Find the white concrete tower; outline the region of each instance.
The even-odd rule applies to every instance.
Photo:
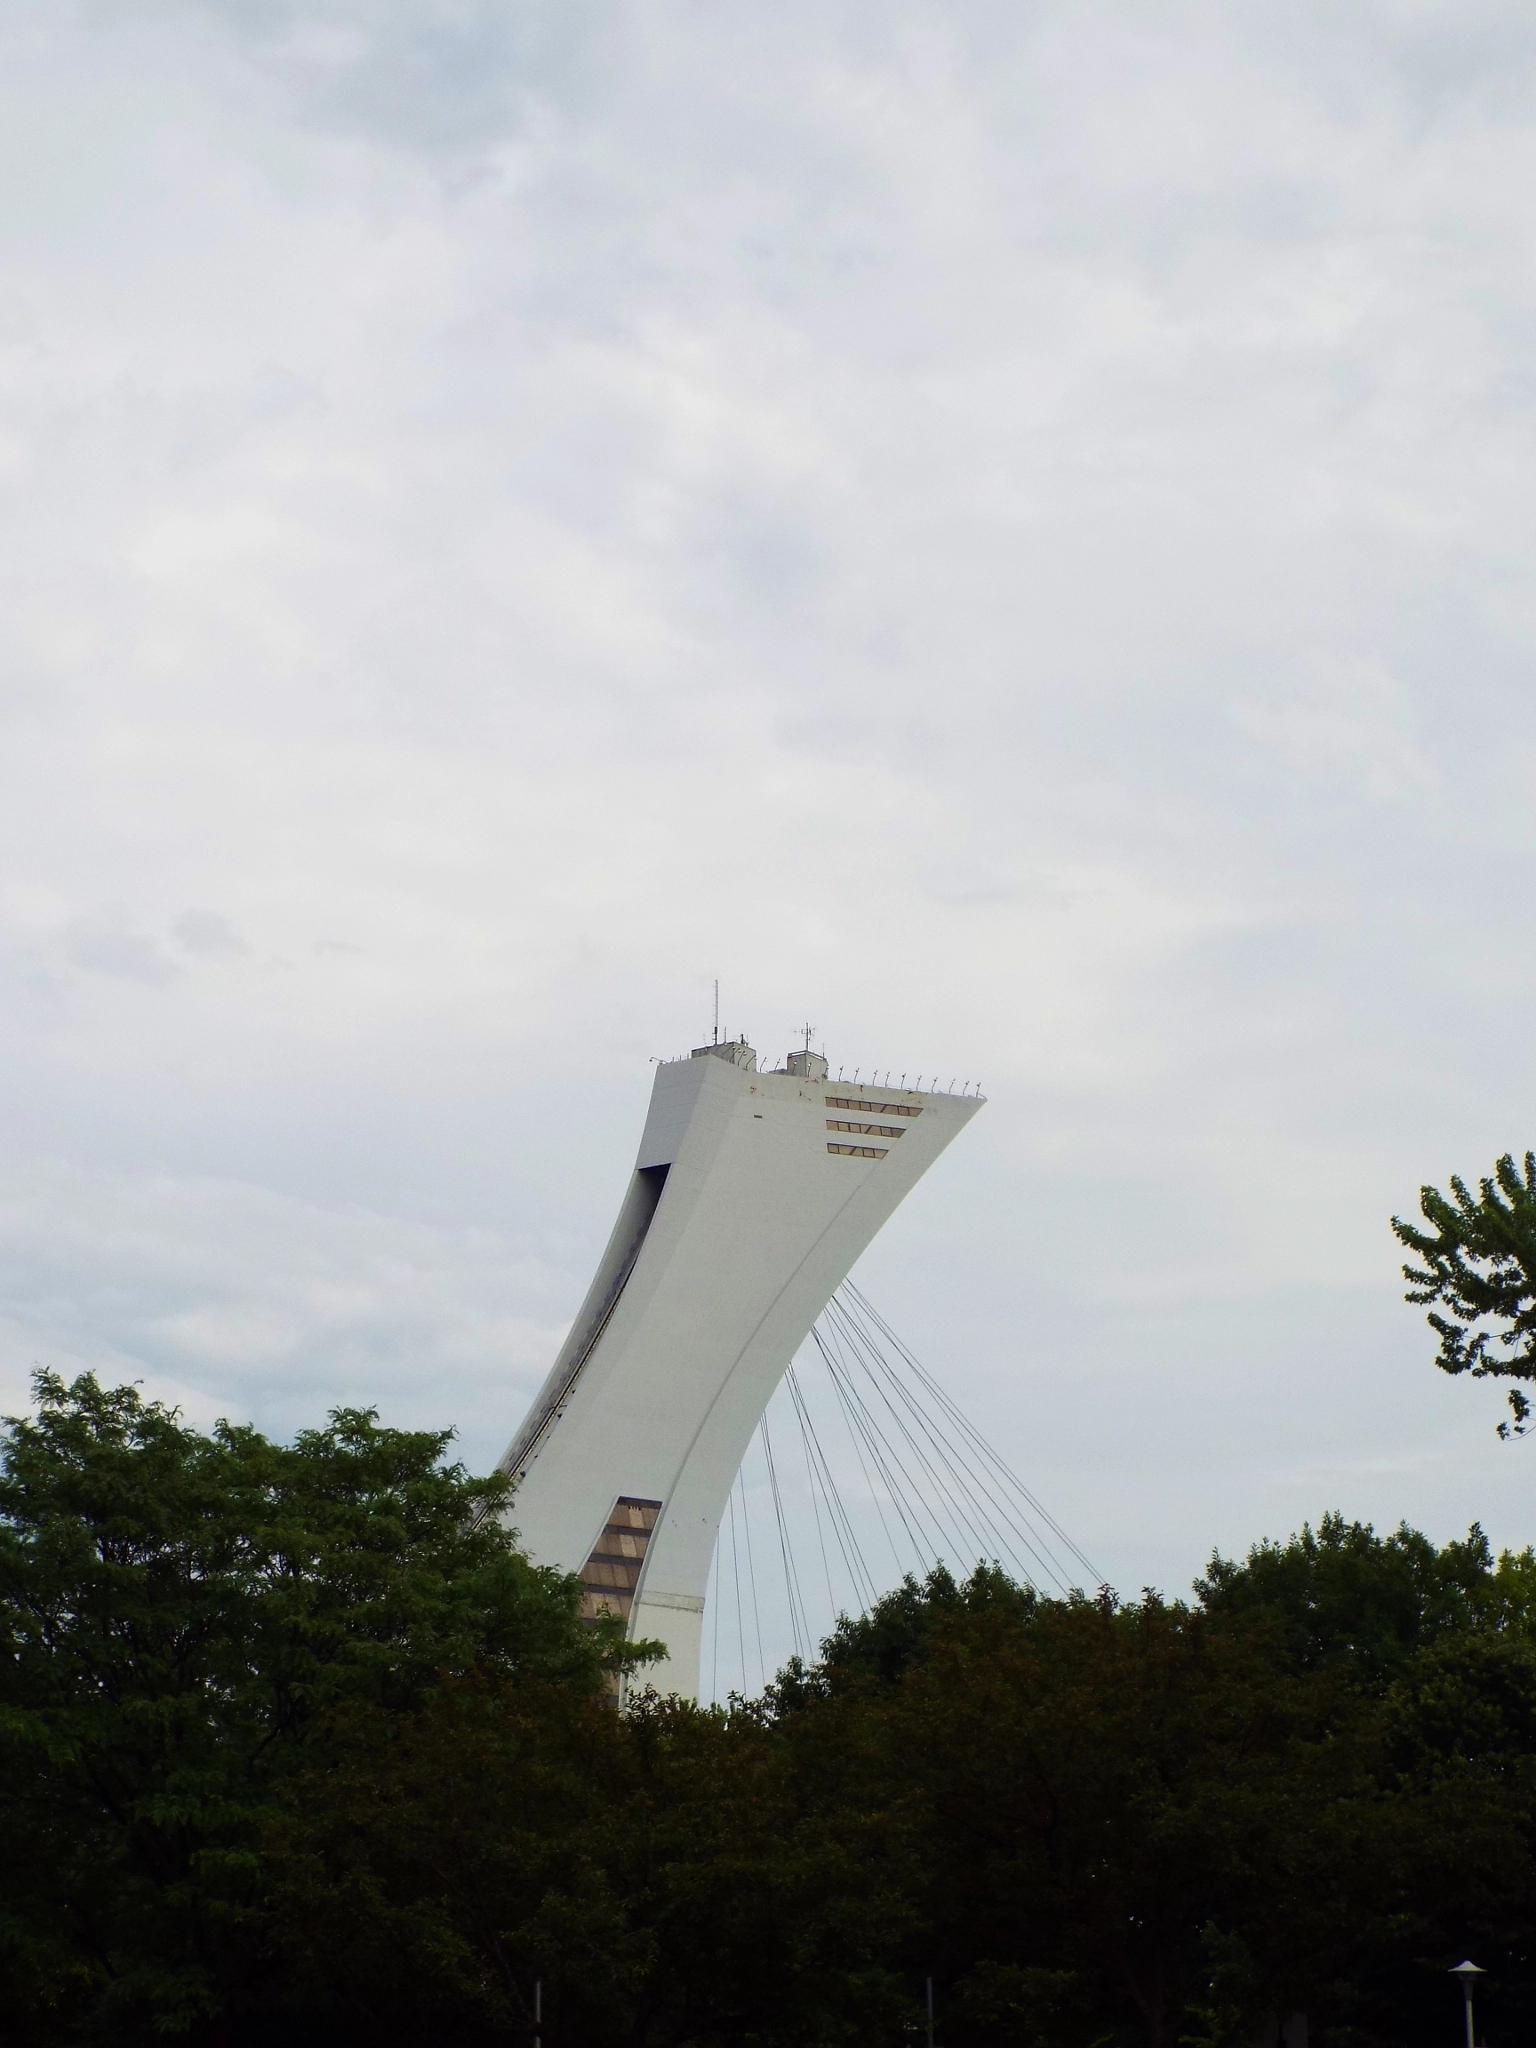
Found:
[[[885,1220],[980,1105],[982,1097],[829,1081],[825,1059],[808,1051],[791,1054],[782,1070],[761,1073],[745,1042],[709,1046],[659,1067],[634,1173],[594,1281],[546,1381],[501,1464],[516,1486],[508,1516],[534,1560],[583,1574],[585,1611],[623,1614],[632,1637],[662,1638],[671,1656],[653,1675],[662,1689],[696,1695],[706,1580],[727,1496],[760,1416],[812,1324]]]

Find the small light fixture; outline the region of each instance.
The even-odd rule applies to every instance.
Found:
[[[1466,2048],[1475,2048],[1473,2009],[1473,1980],[1477,1975],[1486,1974],[1483,1970],[1469,1960],[1465,1960],[1447,1973],[1458,1976],[1463,1989],[1466,2037]]]

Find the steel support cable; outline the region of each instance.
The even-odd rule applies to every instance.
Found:
[[[976,1488],[929,1415],[909,1397],[909,1390],[892,1376],[890,1389],[911,1417],[910,1429],[898,1412],[894,1418],[935,1487],[948,1503],[961,1533],[956,1549],[980,1563],[988,1559],[1007,1563],[1026,1583],[1035,1584],[1036,1573],[1061,1583],[1048,1559],[1042,1559],[1031,1543],[1016,1530],[1012,1532],[990,1512],[985,1497]],[[887,1375],[883,1362],[865,1368],[871,1377]],[[888,1390],[876,1385],[887,1407],[891,1406]]]
[[[707,1589],[707,1605],[711,1616],[712,1644],[711,1700],[718,1702],[719,1694],[719,1620],[721,1600],[722,1547],[717,1538],[712,1566],[712,1587]]]
[[[874,1578],[859,1542],[851,1513],[839,1487],[829,1457],[816,1428],[806,1393],[795,1375],[794,1388],[821,1474],[823,1494],[854,1590],[856,1600],[861,1606],[871,1603],[878,1597]]]
[[[822,1357],[870,1499],[875,1510],[898,1572],[906,1569],[899,1549],[887,1523],[879,1489],[871,1478],[851,1407],[845,1395],[835,1364],[818,1328],[813,1327],[812,1336]],[[891,1490],[887,1481],[887,1494]]]
[[[1051,1555],[1048,1541],[1032,1523],[1041,1522],[1085,1571],[1091,1583],[1101,1582],[1096,1566],[1016,1476],[945,1393],[897,1339],[893,1340],[916,1379],[940,1406],[942,1414],[956,1426],[960,1442],[954,1446],[957,1457],[961,1455],[960,1445],[969,1447],[993,1482],[1014,1496],[1019,1505],[1006,1511],[988,1483],[985,1490],[1034,1555]],[[981,1474],[975,1474],[979,1485],[985,1483]],[[1016,1516],[1021,1517],[1026,1526],[1021,1528]],[[976,1472],[967,1460],[967,1469]]]
[[[1000,1562],[1005,1556],[1027,1583],[1036,1583],[1025,1557],[1033,1560],[1035,1569],[1065,1594],[1070,1586],[1056,1559],[1029,1528],[1021,1526],[944,1430],[905,1381],[871,1335],[850,1318],[860,1341],[858,1349],[866,1371],[883,1378],[910,1415],[966,1506],[956,1511],[984,1552],[990,1551]],[[949,1495],[937,1473],[930,1473],[938,1485]]]
[[[809,1401],[797,1379],[797,1388],[823,1478],[823,1489],[834,1515],[834,1529],[840,1529],[840,1547],[846,1538],[845,1560],[849,1565],[856,1600],[861,1607],[872,1604],[879,1597],[875,1577],[862,1548],[850,1509],[842,1494],[832,1467],[832,1462],[816,1428]]]
[[[1047,1530],[1095,1584],[1101,1579],[1092,1563],[851,1281],[839,1290],[812,1334],[868,1494],[899,1573],[907,1569],[885,1508],[887,1500],[920,1568],[973,1547],[1009,1561],[1025,1580],[1032,1578],[1026,1559],[1066,1591],[1067,1573],[1043,1531]],[[874,1605],[878,1585],[859,1544],[854,1519],[833,1472],[833,1462],[817,1430],[809,1389],[791,1368],[786,1376],[800,1432],[829,1605],[837,1612],[822,1506],[859,1604]],[[766,1416],[761,1429],[796,1650],[813,1636]],[[738,1532],[731,1494],[733,1565],[743,1688],[748,1683],[739,1550],[744,1540],[761,1680],[767,1672],[745,1472],[735,1479],[742,1496],[742,1526]],[[717,1560],[716,1600],[723,1567]],[[929,1527],[939,1538],[936,1554]]]
[[[820,1504],[818,1500],[818,1482],[813,1463],[810,1434],[792,1365],[786,1373],[786,1381],[799,1428],[806,1469],[807,1487],[812,1507],[820,1555],[822,1560],[829,1612],[836,1614],[837,1604],[832,1585]]]
[[[834,1366],[834,1380],[858,1419],[870,1452],[886,1483],[893,1506],[903,1522],[925,1569],[937,1562],[952,1545],[941,1523],[903,1463],[898,1450],[879,1427],[877,1418],[869,1411],[846,1365]],[[921,1518],[925,1516],[939,1536],[937,1549],[921,1527]],[[892,1469],[899,1476],[900,1484],[892,1477]]]
[[[1027,1580],[1030,1575],[1004,1533],[996,1527],[960,1479],[944,1449],[920,1412],[913,1415],[911,1427],[868,1362],[861,1362],[865,1374],[930,1486],[929,1513],[939,1525],[941,1504],[951,1525],[946,1533],[946,1547],[962,1559],[1006,1558]]]
[[[728,1503],[731,1537],[733,1575],[738,1633],[738,1650],[743,1692],[746,1686],[745,1642],[736,1511],[736,1494],[740,1481],[739,1470],[728,1497]]]
[[[1063,1595],[1070,1590],[1070,1572],[1064,1568],[1040,1535],[1017,1517],[984,1476],[971,1464],[959,1447],[935,1428],[952,1471],[956,1463],[969,1481],[978,1512],[985,1515],[1004,1552],[1012,1558],[1026,1581],[1047,1580]],[[983,1502],[997,1512],[988,1515]]]
[[[851,1281],[840,1290],[895,1350],[984,1464],[990,1467],[999,1482],[1023,1503],[1031,1515],[1056,1538],[1096,1585],[1104,1582],[1096,1567],[1069,1534],[1003,1460],[990,1443]]]
[[[990,1549],[1013,1555],[1013,1549],[1003,1528],[995,1521],[984,1498],[975,1490],[974,1477],[933,1417],[892,1366],[877,1342],[839,1304],[833,1303],[848,1325],[849,1345],[917,1456],[948,1503],[963,1534],[984,1551]],[[940,1476],[890,1400],[892,1392],[905,1410],[948,1480]]]
[[[756,1640],[758,1649],[760,1684],[766,1679],[767,1664],[763,1648],[761,1625],[761,1614],[755,1572],[755,1562],[751,1531],[751,1517],[747,1510],[747,1498],[742,1473],[738,1470],[738,1484],[742,1489],[743,1525]]]
[[[941,1449],[945,1463],[1014,1562],[1023,1578],[1030,1581],[1036,1574],[1064,1594],[1070,1591],[1073,1574],[1061,1561],[1039,1529],[1033,1526],[1027,1511],[998,1489],[1001,1483],[984,1463],[979,1469],[967,1452],[976,1448],[973,1435],[950,1435],[945,1422],[958,1419],[942,1407],[936,1416],[924,1404],[919,1393],[903,1381],[892,1360],[879,1353],[881,1370]],[[916,1385],[937,1399],[939,1391],[925,1375]],[[906,1353],[904,1359],[916,1374],[915,1364]]]
[[[1048,1548],[1044,1548],[1028,1528],[1020,1526],[1010,1511],[940,1430],[919,1403],[915,1403],[897,1376],[891,1373],[891,1383],[903,1401],[910,1401],[913,1418],[967,1503],[987,1540],[985,1547],[1000,1563],[1006,1559],[1028,1586],[1047,1580],[1063,1594],[1067,1589],[1067,1579]]]
[[[903,1460],[899,1446],[882,1426],[878,1413],[867,1403],[858,1385],[854,1363],[840,1357],[837,1367],[837,1384],[859,1422],[861,1432],[924,1569],[930,1568],[955,1548],[953,1536],[921,1484]]]
[[[978,1470],[967,1454],[965,1437],[957,1442],[945,1425],[950,1418],[942,1409],[936,1415],[921,1396],[926,1392],[936,1399],[938,1391],[924,1375],[915,1386],[906,1381],[878,1339],[843,1303],[836,1306],[856,1334],[858,1354],[867,1371],[880,1377],[887,1403],[893,1393],[940,1462],[951,1483],[964,1500],[973,1536],[978,1524],[986,1537],[1011,1554],[1016,1541],[1044,1572],[1064,1586],[1057,1563],[1037,1531],[1017,1520],[1017,1511],[995,1492],[990,1474]],[[899,1354],[917,1379],[915,1363],[902,1347]]]
[[[742,1691],[747,1691],[747,1671],[743,1592],[740,1565],[740,1528],[737,1517],[737,1495],[740,1494],[741,1522],[745,1523],[746,1513],[745,1492],[739,1470],[730,1496],[731,1514],[733,1569],[735,1581],[735,1599],[738,1629],[738,1651]]]
[[[843,1289],[901,1356],[983,1458],[1095,1580],[1099,1577],[1095,1566],[1067,1532],[1006,1464],[988,1441],[867,1300],[850,1281]]]
[[[804,1657],[809,1655],[810,1633],[799,1588],[798,1576],[792,1554],[775,1465],[766,1409],[759,1420],[759,1432],[762,1442],[784,1569],[792,1636],[796,1652]]]
[[[829,1609],[834,1618],[839,1609],[832,1587],[829,1562],[817,1498],[819,1487],[854,1596],[854,1602],[862,1611],[875,1598],[872,1580],[854,1535],[850,1517],[834,1480],[795,1370],[791,1366],[786,1377],[799,1424],[811,1482],[811,1495],[826,1576]]]
[[[835,1358],[827,1348],[819,1329],[812,1329],[813,1336],[841,1411],[868,1494],[881,1521],[881,1533],[891,1545],[891,1556],[898,1572],[908,1569],[887,1521],[879,1487],[870,1479],[863,1452],[867,1449],[874,1466],[885,1483],[885,1496],[918,1556],[918,1565],[924,1568],[924,1543],[909,1523],[897,1487],[885,1469],[873,1444],[866,1444],[868,1421],[852,1400]]]
[[[857,1331],[850,1331],[848,1340],[855,1362],[883,1406],[918,1467],[929,1483],[930,1495],[919,1486],[913,1486],[913,1496],[941,1536],[940,1549],[958,1558],[978,1550],[984,1555],[992,1547],[957,1500],[915,1436],[861,1350]],[[896,1444],[888,1440],[881,1429],[882,1440],[887,1441],[891,1457],[907,1477]],[[952,1525],[946,1530],[941,1509],[947,1509]]]
[[[984,1473],[979,1473],[964,1452],[967,1444],[986,1454],[988,1463],[1023,1497],[1038,1506],[962,1414],[872,1309],[869,1316],[889,1335],[893,1348],[940,1407],[940,1415],[932,1414],[912,1388],[907,1386],[875,1335],[842,1302],[844,1342],[857,1354],[867,1374],[873,1364],[896,1392],[968,1505],[969,1513],[959,1517],[975,1539],[977,1522],[1028,1581],[1032,1575],[1006,1534],[1005,1527],[1047,1577],[1066,1591],[1067,1576],[1039,1533],[1004,1496],[1001,1500]],[[1059,1531],[1064,1546],[1080,1557],[1091,1575],[1094,1567],[1042,1509],[1039,1517]],[[957,1443],[943,1423],[948,1415],[962,1433]],[[998,1512],[1003,1528],[987,1510],[987,1502]],[[937,1480],[926,1458],[922,1462]],[[910,1429],[902,1432],[912,1442]]]
[[[910,1568],[886,1521],[885,1504],[890,1506],[921,1566],[925,1566],[928,1543],[907,1512],[903,1486],[899,1486],[885,1461],[882,1443],[850,1380],[845,1367],[817,1329],[814,1333],[873,1503],[899,1573]],[[871,1479],[865,1452],[879,1479],[878,1485]]]

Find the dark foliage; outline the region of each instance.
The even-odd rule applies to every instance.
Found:
[[[601,1692],[611,1649],[576,1626],[574,1586],[530,1566],[487,1512],[504,1498],[504,1481],[479,1481],[441,1463],[445,1436],[380,1429],[370,1414],[343,1411],[287,1448],[226,1424],[203,1436],[133,1390],[41,1375],[36,1418],[9,1424],[0,1482],[0,1949],[6,1964],[0,2007],[17,2039],[74,2025],[105,2040],[190,2031],[236,2002],[261,2004],[263,1977],[243,1931],[266,1887],[265,1832],[279,1811],[283,1779],[348,1711],[408,1716],[448,1673],[539,1678],[583,1695]]]
[[[1280,1633],[1289,1666],[1307,1670],[1333,1669],[1352,1684],[1380,1689],[1434,1642],[1489,1628],[1522,1627],[1536,1600],[1528,1555],[1494,1560],[1482,1531],[1475,1526],[1466,1540],[1439,1547],[1405,1525],[1385,1539],[1366,1526],[1326,1514],[1315,1532],[1307,1528],[1284,1544],[1257,1544],[1242,1566],[1215,1556],[1195,1590],[1205,1611],[1214,1616],[1267,1618]]]
[[[1386,1537],[1340,1518],[1208,1568],[1192,1603],[1044,1598],[993,1569],[906,1583],[754,1702],[708,1711],[637,1690],[618,1711],[609,1687],[623,1653],[579,1624],[572,1582],[531,1568],[488,1514],[504,1493],[443,1464],[444,1438],[391,1432],[353,1413],[285,1448],[227,1426],[203,1436],[129,1391],[42,1380],[37,1418],[11,1426],[0,1483],[0,2027],[24,2048],[99,2042],[469,2048],[531,2041],[538,1986],[545,2048],[883,2048],[921,2030],[923,1979],[933,1976],[943,2048],[1249,2048],[1273,2014],[1306,2009],[1321,2048],[1446,2048],[1460,2019],[1448,1966],[1469,1950],[1490,1969],[1483,2009],[1494,2048],[1529,2031],[1536,1901],[1536,1558],[1491,1555],[1479,1531],[1441,1549],[1406,1528]]]

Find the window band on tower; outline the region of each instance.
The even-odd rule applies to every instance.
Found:
[[[829,1095],[825,1099],[826,1107],[833,1109],[863,1110],[867,1113],[915,1118],[923,1113],[923,1106],[919,1105],[841,1097]]]
[[[646,1552],[663,1504],[658,1501],[620,1496],[581,1573],[583,1591],[580,1614],[589,1623],[604,1615],[616,1615],[628,1621]]]

